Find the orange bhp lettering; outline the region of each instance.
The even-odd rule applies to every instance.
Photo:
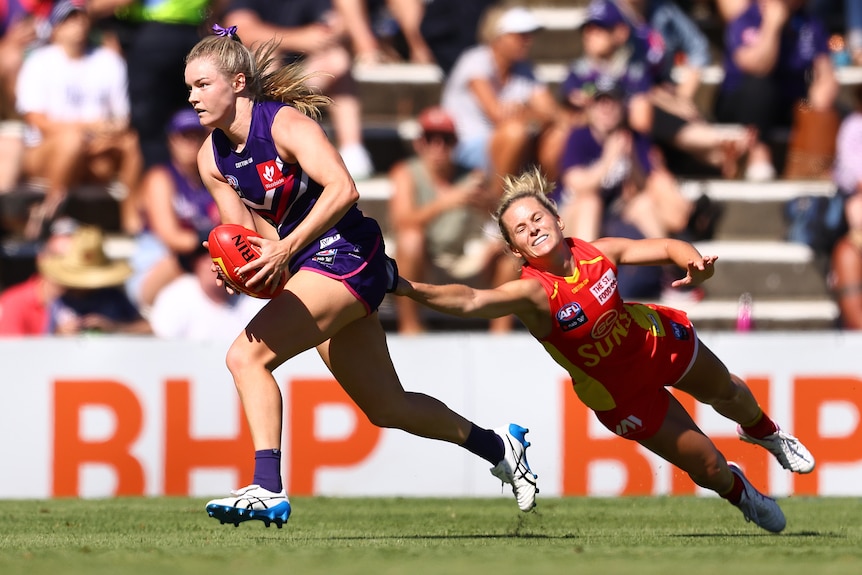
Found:
[[[859,422],[862,415],[862,380],[855,377],[824,377],[799,377],[794,379],[794,418],[795,424],[794,435],[803,440],[817,462],[817,466],[811,474],[794,476],[794,492],[803,495],[817,495],[819,491],[819,472],[830,463],[842,464],[847,463],[858,463],[862,458],[862,426]],[[821,437],[819,428],[820,410],[827,403],[842,403],[855,408],[857,414],[856,427],[843,437]]]
[[[769,465],[773,458],[767,451],[759,447],[740,441],[737,436],[735,423],[727,420],[728,435],[707,434],[727,460],[736,462],[743,468],[748,479],[762,490],[767,490]],[[766,412],[770,413],[769,379],[761,377],[746,378],[746,382],[755,397]],[[686,473],[674,467],[672,471],[671,493],[675,495],[687,495],[696,493],[696,485]],[[713,410],[709,406],[699,403],[691,395],[672,389],[674,396],[697,422],[698,410]]]
[[[165,384],[166,411],[164,440],[165,440],[164,489],[165,495],[188,495],[190,491],[190,474],[194,469],[209,468],[233,468],[241,480],[251,477],[254,472],[254,460],[248,455],[255,450],[249,428],[238,402],[239,418],[239,432],[237,436],[220,439],[195,439],[190,436],[190,383],[186,380],[167,380]]]
[[[381,435],[381,429],[371,423],[335,380],[329,379],[297,379],[291,381],[289,387],[290,424],[289,477],[288,484],[290,492],[295,495],[312,495],[315,490],[315,474],[319,468],[357,465],[368,457],[377,445]],[[315,435],[315,420],[317,408],[329,404],[337,404],[354,411],[356,426],[348,437],[334,441],[318,439]]]
[[[102,380],[57,380],[54,384],[54,459],[52,485],[52,496],[78,496],[80,492],[80,471],[83,464],[94,463],[109,465],[114,471],[117,478],[116,495],[143,495],[145,486],[143,465],[130,452],[130,448],[139,437],[143,426],[143,410],[133,391],[119,382]],[[86,441],[81,436],[81,413],[86,406],[97,406],[109,409],[115,415],[116,427],[112,436],[102,441]]]
[[[616,437],[596,439],[589,436],[589,421],[594,415],[577,397],[571,390],[571,380],[565,379],[561,383],[563,414],[562,442],[563,446],[562,491],[561,496],[583,496],[595,491],[588,484],[588,470],[591,463],[610,460],[624,466],[627,477],[621,495],[648,495],[654,492],[654,480],[652,466],[635,442]]]

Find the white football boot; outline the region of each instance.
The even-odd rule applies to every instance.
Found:
[[[815,460],[809,451],[797,438],[779,429],[774,433],[761,439],[750,436],[743,431],[742,426],[737,426],[738,437],[743,441],[764,447],[774,455],[783,468],[797,473],[804,474],[810,473],[815,467]]]
[[[505,450],[503,459],[489,471],[502,481],[511,485],[520,510],[525,512],[535,508],[536,495],[539,491],[536,484],[537,475],[532,472],[526,458],[526,449],[531,444],[525,439],[525,435],[529,430],[516,424],[511,424],[493,430],[502,438]]]
[[[742,512],[747,522],[751,522],[768,531],[775,533],[781,532],[786,526],[785,516],[775,500],[759,492],[747,479],[740,468],[734,462],[728,462],[731,471],[742,481],[744,488],[739,502],[735,504]]]
[[[239,523],[250,520],[262,520],[267,528],[274,522],[279,529],[288,519],[291,512],[291,507],[285,492],[275,493],[253,484],[233,492],[231,497],[212,500],[207,503],[206,510],[209,516],[219,520],[221,524],[231,523],[238,527]]]

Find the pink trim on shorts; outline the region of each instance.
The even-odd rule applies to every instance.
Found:
[[[332,279],[340,281],[348,290],[364,307],[366,311],[366,317],[372,313],[371,307],[365,299],[357,292],[353,288],[347,281],[349,278],[353,277],[362,271],[368,266],[369,262],[376,254],[381,245],[382,240],[382,236],[378,236],[369,256],[363,260],[362,264],[350,273],[342,275],[328,273],[317,267],[303,265],[299,267],[299,270],[307,270]]]

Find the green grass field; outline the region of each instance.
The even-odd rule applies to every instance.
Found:
[[[181,498],[123,498],[98,500],[0,501],[0,574],[171,574],[175,573],[322,574],[493,574],[588,573],[733,575],[862,574],[862,498],[792,498],[780,500],[789,522],[784,534],[772,535],[745,521],[739,511],[718,498],[657,497],[653,498],[583,498],[541,499],[538,511],[523,515],[509,499],[367,499],[293,498],[293,516],[282,530],[257,522],[223,526],[205,515],[202,500]]]

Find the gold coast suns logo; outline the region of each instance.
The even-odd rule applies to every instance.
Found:
[[[591,332],[591,337],[596,340],[601,339],[608,335],[613,329],[619,317],[619,312],[615,309],[611,309],[602,314],[594,323]]]
[[[285,179],[281,170],[275,160],[270,160],[264,163],[255,165],[263,186],[266,191],[269,191],[284,184]]]
[[[594,323],[591,332],[593,339],[592,343],[586,343],[578,347],[578,354],[583,360],[583,366],[592,367],[600,363],[602,359],[608,357],[623,341],[628,334],[632,321],[631,315],[622,313],[615,309],[611,309],[602,314]]]

